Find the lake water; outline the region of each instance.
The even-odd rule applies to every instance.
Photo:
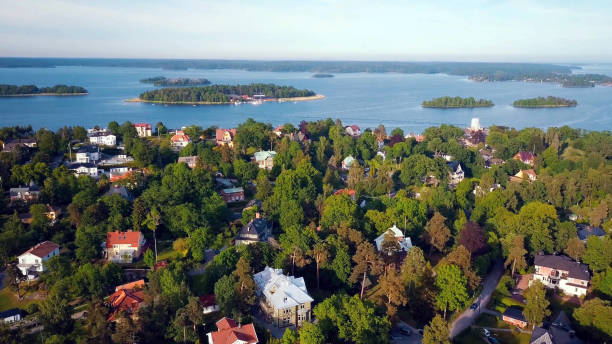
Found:
[[[578,88],[563,88],[558,85],[520,82],[477,83],[460,76],[409,74],[370,74],[364,73],[336,74],[334,78],[313,79],[310,73],[251,72],[238,70],[201,70],[173,71],[144,68],[89,67],[58,67],[54,68],[0,68],[0,84],[34,84],[38,86],[50,86],[56,84],[80,85],[89,90],[89,95],[74,97],[38,97],[0,98],[0,126],[31,125],[36,128],[56,129],[65,125],[106,126],[110,120],[155,123],[161,120],[167,127],[174,128],[194,124],[204,126],[233,127],[250,117],[274,125],[326,118],[340,118],[345,125],[354,124],[372,128],[382,123],[388,128],[400,127],[407,132],[419,132],[428,127],[446,123],[464,127],[469,125],[471,117],[479,117],[483,125],[505,125],[519,128],[530,127],[569,126],[593,130],[612,130],[612,87]],[[204,77],[215,83],[230,84],[264,82],[310,89],[327,97],[323,100],[298,102],[208,106],[165,106],[124,102],[125,99],[137,97],[141,92],[155,87],[139,83],[140,79],[159,75],[170,77]],[[467,109],[422,109],[421,101],[447,95],[491,99],[496,105],[491,108]],[[515,99],[550,95],[578,100],[578,106],[574,108],[546,109],[517,109],[510,106]],[[612,64],[586,65],[580,72],[612,74]]]

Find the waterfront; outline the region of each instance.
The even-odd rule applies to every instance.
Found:
[[[171,128],[189,125],[232,127],[249,117],[276,125],[328,117],[341,119],[346,124],[357,124],[363,127],[373,127],[381,123],[390,128],[399,127],[408,132],[419,132],[428,127],[444,123],[466,126],[472,117],[480,117],[482,125],[500,124],[519,128],[569,125],[586,129],[600,130],[612,128],[612,87],[578,88],[563,88],[556,84],[516,82],[481,83],[469,81],[467,77],[438,74],[383,74],[365,73],[335,74],[335,78],[312,78],[312,73],[276,72],[253,72],[238,70],[198,70],[176,71],[147,68],[99,67],[58,67],[54,68],[0,68],[0,84],[34,84],[38,86],[65,84],[83,86],[90,94],[82,97],[35,97],[0,99],[0,126],[32,124],[36,128],[56,129],[64,125],[105,126],[110,120],[154,123],[161,121]],[[157,88],[138,80],[158,75],[173,77],[202,77],[218,84],[246,84],[254,82],[264,82],[310,89],[324,95],[324,99],[307,102],[266,102],[260,105],[171,106],[124,102],[130,98],[134,98],[144,91]],[[496,105],[490,108],[460,109],[422,109],[422,101],[441,96],[455,96],[491,99]],[[519,109],[512,106],[513,100],[549,95],[577,100],[579,105],[574,108],[534,109]],[[612,74],[612,65],[585,66],[584,71]]]

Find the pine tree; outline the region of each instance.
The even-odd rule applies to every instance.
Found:
[[[524,236],[518,235],[513,238],[512,243],[512,247],[511,247],[507,258],[504,265],[508,268],[508,265],[512,265],[512,271],[511,276],[513,277],[516,268],[521,269],[525,268],[527,265],[525,258],[525,254],[527,254],[527,250],[525,250],[524,245]]]
[[[429,324],[425,326],[423,333],[423,344],[450,344],[450,334],[447,322],[443,318],[438,315],[436,315]]]
[[[360,298],[363,298],[363,294],[365,289],[365,282],[368,275],[377,276],[383,272],[384,263],[375,248],[371,243],[364,241],[357,247],[357,251],[353,257],[353,260],[356,264],[351,275],[350,279],[353,283],[357,282],[361,277],[361,285]]]
[[[387,309],[387,313],[390,318],[394,317],[397,311],[397,307],[404,305],[409,301],[406,295],[404,285],[400,275],[392,268],[384,275],[380,277],[379,282],[378,296],[382,297],[385,305]]]
[[[329,248],[325,242],[317,242],[314,246],[312,250],[309,251],[309,255],[313,258],[316,264],[317,289],[320,289],[320,268],[325,266],[329,259]]]

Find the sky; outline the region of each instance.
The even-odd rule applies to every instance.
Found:
[[[219,0],[129,1],[107,0],[102,1],[50,0],[0,0],[0,56],[27,57],[116,57],[133,58],[252,59],[441,61],[576,62],[612,62],[612,0],[575,1],[571,0],[385,0],[381,1],[343,0]]]

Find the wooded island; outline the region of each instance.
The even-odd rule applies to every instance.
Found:
[[[541,97],[526,99],[521,99],[514,101],[513,106],[521,108],[545,108],[568,107],[573,107],[577,105],[576,100],[572,100],[551,96],[546,97]]]
[[[317,73],[312,75],[313,78],[331,78],[335,76],[333,74]]]
[[[423,101],[422,106],[428,108],[464,108],[487,107],[491,107],[495,104],[491,100],[481,99],[477,100],[472,97],[463,98],[459,97],[450,97],[446,96],[444,97],[435,98],[429,101]]]
[[[0,96],[25,96],[48,95],[85,95],[89,93],[85,88],[78,86],[57,85],[50,87],[42,87],[40,88],[34,85],[14,85],[0,84]]]
[[[142,83],[151,83],[156,86],[193,86],[208,85],[212,83],[208,79],[204,78],[167,78],[163,76],[158,76],[156,77],[147,78],[139,80]]]

